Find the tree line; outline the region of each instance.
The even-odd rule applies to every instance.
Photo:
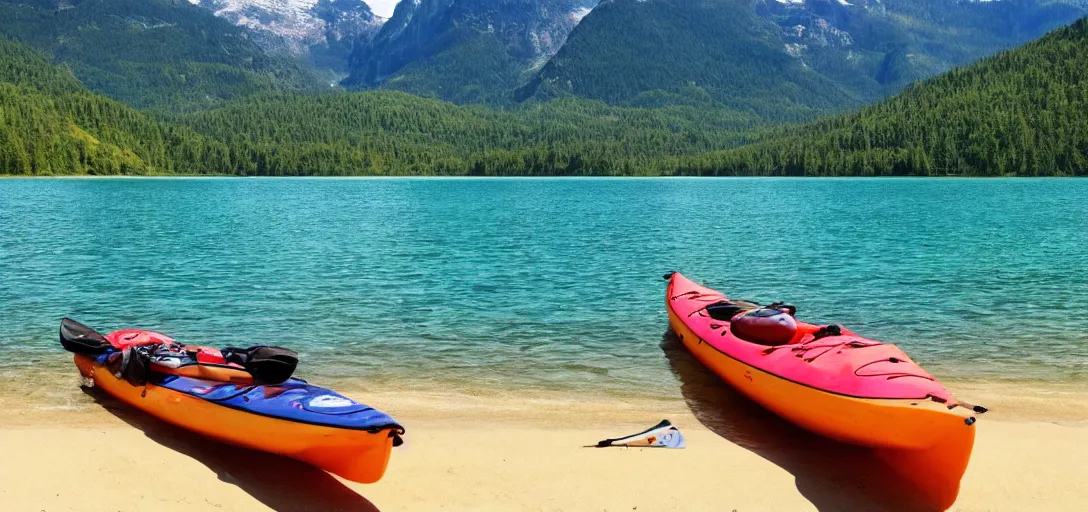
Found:
[[[735,109],[677,105],[654,108],[615,107],[598,101],[562,98],[505,109],[457,105],[392,91],[314,95],[283,93],[257,94],[216,109],[185,113],[144,113],[86,90],[66,68],[54,65],[46,56],[12,41],[0,40],[0,175],[90,174],[379,175],[735,175],[860,176],[947,175],[991,176],[1084,175],[1088,166],[1088,21],[1082,20],[1030,44],[914,85],[894,98],[847,115],[823,119],[810,124],[767,128],[754,113]]]

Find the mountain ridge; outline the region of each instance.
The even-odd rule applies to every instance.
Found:
[[[842,116],[828,117],[807,125],[777,125],[784,121],[799,121],[835,107],[831,101],[858,101],[800,56],[788,54],[772,20],[733,16],[731,47],[754,49],[729,57],[743,62],[723,69],[718,87],[685,73],[701,72],[700,68],[640,76],[653,87],[605,81],[616,105],[560,92],[543,102],[536,96],[498,108],[454,104],[395,91],[313,93],[278,87],[269,76],[260,88],[247,81],[275,62],[249,40],[249,33],[186,3],[185,17],[172,18],[177,3],[147,0],[118,17],[118,6],[131,6],[132,0],[84,0],[45,21],[47,0],[0,1],[1,27],[45,48],[44,52],[0,37],[0,174],[194,174],[204,172],[249,175],[367,174],[546,175],[769,174],[804,175],[1082,175],[1088,165],[1088,22],[1083,19],[1024,46],[914,84],[891,99]],[[160,98],[151,115],[87,90],[103,86],[101,72],[127,72],[138,80],[114,94],[156,95],[177,86],[174,75],[188,64],[171,61],[206,51],[208,43],[217,48],[216,61],[195,61],[193,70],[221,70],[242,80],[202,83],[193,75],[185,78],[196,86],[235,87],[236,95],[188,104],[189,97]],[[680,4],[673,0],[611,0],[584,19],[608,25],[639,9]],[[706,34],[723,26],[710,11],[675,11],[670,27],[691,26],[690,41],[716,42]],[[888,75],[907,71],[916,63],[911,48],[888,47],[893,62],[879,69]],[[467,31],[500,46],[505,55],[536,55],[542,45],[515,54],[489,31]],[[751,83],[739,72],[757,61],[773,77]],[[665,43],[674,30],[634,32],[649,45]],[[210,17],[219,28],[195,39],[187,29]],[[651,58],[651,47],[635,45],[623,51]],[[720,63],[721,48],[713,48],[706,63]],[[743,58],[773,52],[773,59],[744,62]],[[135,60],[115,62],[109,58],[134,51]],[[525,37],[524,23],[511,23],[512,33]],[[798,95],[792,105],[781,100],[792,89]],[[680,84],[667,90],[654,87],[671,80]],[[87,42],[105,44],[101,56]],[[165,80],[147,90],[146,79]],[[722,0],[699,0],[706,5],[724,5]],[[126,44],[150,44],[131,51]],[[608,11],[637,4],[635,10]],[[520,58],[514,70],[531,62]]]
[[[805,126],[779,129],[744,147],[691,158],[677,169],[679,173],[713,175],[840,175],[1073,176],[1088,176],[1088,67],[1088,17],[1060,28],[1033,42],[912,85],[899,95],[851,114],[822,120]]]
[[[228,150],[225,145],[208,140],[183,127],[165,125],[121,103],[90,92],[65,68],[52,64],[46,55],[0,36],[0,175],[117,174],[149,174],[172,173],[194,174],[214,171],[219,162],[225,161]]]
[[[631,0],[606,0],[593,10],[570,34],[565,44],[542,70],[517,91],[517,99],[546,99],[566,94],[602,100],[621,105],[654,105],[666,100],[690,102],[692,86],[702,89],[711,99],[740,109],[752,105],[767,113],[759,104],[778,95],[783,103],[815,115],[847,109],[884,98],[913,82],[1023,43],[1088,14],[1088,3],[1078,0],[1010,0],[998,2],[965,2],[949,0]],[[806,92],[773,91],[784,84],[766,83],[766,72],[784,77],[783,82],[799,84]],[[787,57],[820,78],[804,77],[786,63]],[[844,93],[835,99],[834,88]]]
[[[597,0],[418,0],[399,3],[392,16],[369,44],[358,47],[352,58],[352,72],[342,84],[351,89],[391,88],[461,103],[509,104],[512,100],[512,91],[528,72],[543,64],[544,60],[560,47],[569,32],[595,4]]]
[[[347,60],[357,44],[367,44],[380,29],[384,20],[373,13],[369,4],[362,0],[188,0],[193,3],[213,12],[216,16],[248,29],[255,35],[255,40],[270,51],[287,53],[308,58],[315,66],[341,73],[347,73]]]
[[[319,92],[328,86],[309,67],[292,59],[270,55],[250,39],[250,33],[185,1],[157,0],[0,0],[0,34],[47,53],[56,62],[69,67],[80,81],[90,89],[140,109],[185,110],[205,108],[261,91],[284,90]]]

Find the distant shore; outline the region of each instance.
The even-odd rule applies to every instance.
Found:
[[[312,510],[385,511],[408,510],[651,510],[917,510],[888,475],[863,453],[809,435],[720,389],[708,390],[708,399],[625,401],[474,396],[438,393],[348,393],[354,397],[391,413],[407,426],[407,443],[396,451],[384,481],[370,486],[348,483],[291,460],[223,446],[164,424],[98,394],[83,394],[82,407],[72,410],[32,408],[6,394],[0,404],[15,412],[0,419],[3,489],[0,493],[0,509],[9,510]],[[980,421],[975,451],[954,510],[972,511],[1075,510],[1088,498],[1088,487],[1076,470],[1088,456],[1088,408],[1056,398],[1036,404],[1065,412],[1066,424],[1010,418],[999,406]],[[689,440],[685,450],[582,448],[600,439],[638,431],[664,418],[672,420]],[[179,492],[133,484],[167,475],[191,491]]]
[[[497,175],[493,176],[475,175],[384,175],[376,174],[281,176],[222,174],[161,174],[139,175],[10,175],[0,174],[0,179],[136,179],[247,178],[302,179],[505,179],[539,179],[543,180],[564,179],[697,179],[717,180],[758,179],[764,180],[789,179],[875,180],[889,179],[893,180],[926,179],[958,180],[962,179],[977,180],[1009,179],[1022,180],[1051,179],[1088,179],[1088,176],[1041,176],[991,175],[979,176],[943,175],[871,176],[776,176],[752,175],[724,176],[666,175],[556,175],[542,176],[520,175]]]

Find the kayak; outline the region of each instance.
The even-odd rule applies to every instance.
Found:
[[[666,307],[672,331],[697,360],[743,394],[783,418],[807,430],[838,441],[874,449],[880,457],[928,492],[937,505],[948,508],[954,501],[973,448],[977,415],[986,412],[986,408],[957,401],[948,390],[895,345],[867,339],[837,325],[813,325],[795,319],[796,307],[779,303],[763,306],[750,302],[731,300],[719,292],[696,284],[679,273],[667,273]]]
[[[277,347],[253,347],[242,349],[185,346],[160,333],[130,329],[103,335],[72,320],[61,321],[61,344],[72,353],[85,385],[96,387],[117,399],[166,422],[225,443],[290,457],[355,482],[376,483],[385,473],[393,447],[402,443],[403,428],[391,416],[332,391],[291,376],[297,363],[297,354]]]

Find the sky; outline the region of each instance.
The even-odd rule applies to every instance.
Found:
[[[391,16],[395,7],[399,0],[365,0],[375,14],[379,16],[387,18]]]

